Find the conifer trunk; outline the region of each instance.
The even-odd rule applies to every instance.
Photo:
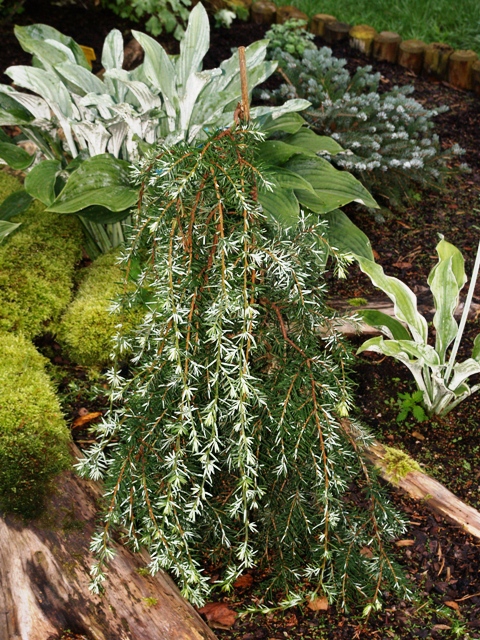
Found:
[[[116,556],[110,564],[105,594],[97,597],[89,591],[89,569],[93,559],[89,549],[90,538],[95,528],[96,504],[100,496],[100,489],[95,483],[83,480],[68,471],[58,481],[56,491],[41,519],[27,524],[11,516],[0,517],[0,640],[58,640],[65,630],[84,635],[89,640],[215,640],[214,635],[196,612],[182,597],[170,577],[160,573],[155,576],[144,575],[145,559],[116,544]]]

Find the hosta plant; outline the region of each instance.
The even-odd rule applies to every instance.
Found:
[[[141,162],[138,172],[141,197],[135,225],[124,254],[125,269],[137,287],[118,301],[121,309],[144,303],[147,315],[132,333],[118,333],[117,348],[120,353],[127,347],[133,351],[130,376],[111,371],[113,408],[97,431],[98,439],[78,466],[84,475],[105,481],[104,528],[94,537],[93,546],[99,561],[93,570],[95,589],[102,580],[102,565],[110,556],[109,537],[118,525],[135,549],[148,548],[152,573],[162,568],[173,572],[185,596],[198,605],[215,585],[228,590],[240,574],[256,565],[265,570],[265,588],[271,594],[283,593],[285,607],[318,595],[343,604],[361,600],[369,607],[378,606],[383,585],[401,586],[400,572],[387,556],[384,542],[403,528],[360,455],[369,438],[359,427],[342,421],[351,401],[345,371],[350,352],[334,332],[322,340],[320,330],[331,323],[324,304],[322,276],[326,248],[313,240],[325,224],[302,216],[295,229],[288,230],[267,221],[256,196],[261,188],[269,189],[257,165],[256,148],[263,136],[250,125],[241,125],[215,133],[201,145],[184,142],[158,148]],[[219,576],[214,586],[204,568],[208,567]]]
[[[206,139],[208,127],[225,127],[232,123],[233,111],[240,98],[240,76],[237,54],[223,62],[218,69],[202,70],[202,61],[209,47],[209,21],[203,6],[199,3],[191,13],[178,58],[170,55],[152,38],[139,32],[132,32],[145,51],[144,63],[132,71],[123,70],[123,40],[119,30],[113,30],[106,38],[101,58],[105,72],[102,79],[93,74],[81,49],[72,39],[45,25],[16,27],[15,32],[23,49],[33,54],[33,66],[13,66],[6,71],[16,86],[0,85],[0,125],[14,125],[20,128],[22,136],[36,143],[38,152],[33,156],[3,135],[0,140],[0,158],[14,168],[28,171],[25,186],[27,194],[42,201],[51,211],[68,214],[79,214],[91,238],[91,253],[97,248],[104,251],[124,241],[123,227],[130,224],[129,212],[139,193],[131,186],[128,167],[148,146],[163,141],[168,144],[184,139],[190,141]],[[274,71],[276,64],[265,60],[267,41],[258,41],[246,49],[248,83],[251,90]],[[281,114],[306,108],[308,102],[294,99],[278,108],[252,108],[252,117]],[[25,193],[20,192],[0,209],[0,220],[5,220],[24,203]]]
[[[473,393],[480,389],[480,384],[468,385],[468,378],[480,373],[480,334],[475,337],[471,357],[463,362],[455,362],[472,298],[480,262],[480,251],[477,255],[471,282],[460,324],[455,321],[454,313],[458,305],[460,292],[467,279],[464,268],[464,260],[459,250],[442,238],[437,246],[438,262],[429,274],[428,281],[435,302],[435,314],[433,320],[435,331],[435,347],[428,343],[428,325],[424,317],[418,312],[415,295],[406,285],[396,278],[385,275],[381,266],[363,257],[356,257],[362,271],[368,275],[375,286],[379,287],[394,303],[395,319],[374,309],[360,312],[367,324],[378,328],[388,339],[381,336],[372,338],[363,343],[358,352],[369,350],[393,357],[407,366],[423,396],[423,403],[428,413],[444,415]]]

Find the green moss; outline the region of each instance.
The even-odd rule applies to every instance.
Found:
[[[0,246],[0,331],[12,331],[32,338],[54,327],[64,309],[70,301],[73,284],[74,267],[81,257],[82,231],[79,223],[75,216],[59,215],[46,212],[42,204],[37,201],[22,216],[17,216],[14,220],[22,223],[21,227]],[[10,193],[19,189],[20,183],[10,175],[0,171],[0,201]]]
[[[33,517],[40,512],[45,498],[51,487],[51,481],[60,472],[70,466],[70,458],[68,446],[70,435],[63,419],[53,386],[45,371],[45,360],[28,340],[20,336],[0,332],[0,454],[0,508],[4,511],[18,513],[26,517]]]
[[[386,451],[384,458],[387,473],[392,476],[393,482],[397,482],[411,471],[421,471],[421,468],[419,464],[404,452],[398,449],[389,447],[384,447]]]
[[[122,268],[117,264],[118,251],[114,251],[100,257],[89,267],[85,269],[85,275],[75,298],[66,311],[59,326],[57,338],[73,361],[81,365],[89,367],[100,367],[109,363],[113,345],[113,337],[117,331],[118,324],[128,325],[133,322],[136,315],[133,311],[127,318],[108,312],[111,304],[121,291],[123,278]]]
[[[348,298],[348,303],[351,307],[352,306],[358,307],[367,305],[368,301],[364,298],[350,298],[349,300]]]

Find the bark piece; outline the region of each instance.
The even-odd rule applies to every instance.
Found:
[[[395,63],[397,59],[399,46],[402,40],[400,35],[394,32],[386,31],[382,31],[374,37],[373,52],[373,56],[379,60],[384,60],[393,63]]]
[[[372,51],[374,39],[378,32],[372,27],[368,25],[361,24],[352,27],[349,32],[349,42],[351,47],[364,53],[365,55],[370,56]]]
[[[328,14],[321,14],[321,13],[313,16],[311,23],[310,31],[315,35],[323,37],[325,32],[325,26],[330,22],[337,21],[336,17],[332,15]]]
[[[304,20],[308,25],[308,15],[293,6],[283,6],[276,9],[276,24],[282,24],[291,19]]]
[[[472,89],[472,70],[473,64],[478,58],[477,54],[471,50],[460,50],[454,52],[449,58],[448,82],[457,88],[467,90]]]
[[[447,80],[449,59],[454,50],[451,46],[443,43],[431,43],[425,46],[423,69],[425,73],[441,80]]]
[[[142,572],[147,560],[146,556],[135,555],[119,544],[115,544],[117,553],[109,567],[105,594],[101,597],[95,596],[89,591],[89,570],[93,559],[89,549],[90,539],[95,528],[96,504],[102,494],[98,485],[81,479],[70,471],[59,478],[57,489],[41,519],[27,524],[9,516],[0,517],[0,640],[57,640],[65,629],[94,640],[212,640],[216,637],[197,613],[181,596],[177,588],[167,575],[160,573],[153,577]]]
[[[400,43],[398,55],[398,63],[399,65],[412,71],[417,75],[422,71],[424,58],[425,45],[424,41],[412,39],[413,40],[406,40]]]
[[[325,24],[324,37],[328,44],[332,44],[345,40],[349,37],[349,32],[351,28],[351,25],[343,22],[336,21],[332,22],[328,22]]]
[[[253,4],[251,8],[251,21],[255,24],[264,24],[268,25],[272,24],[275,20],[277,7],[274,3],[267,0],[260,0]]]

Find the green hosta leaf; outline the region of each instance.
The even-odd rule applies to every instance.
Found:
[[[269,135],[275,132],[282,131],[286,133],[294,134],[302,128],[305,124],[304,118],[295,112],[289,112],[275,118],[270,114],[262,116],[258,118],[259,124],[261,129],[264,133]]]
[[[5,221],[22,213],[28,209],[33,200],[33,198],[23,189],[22,189],[9,195],[0,205],[0,220]]]
[[[270,170],[267,168],[263,173],[264,177],[269,181],[274,183],[278,188],[285,189],[305,189],[313,192],[313,189],[310,184],[302,177],[298,174],[283,168],[284,167],[276,167]]]
[[[369,260],[374,260],[374,258],[370,242],[366,234],[357,227],[341,209],[335,209],[323,215],[328,223],[327,237],[330,245],[342,253],[348,253],[361,256]]]
[[[121,212],[131,207],[136,203],[138,196],[137,190],[131,187],[128,162],[114,158],[106,153],[87,159],[71,174],[66,185],[49,209],[51,211],[59,213],[76,213],[94,205],[101,206],[115,212]]]
[[[113,224],[123,220],[130,214],[130,208],[122,211],[114,212],[105,207],[95,205],[81,210],[80,214],[82,218],[89,220],[90,222],[94,222],[98,224]]]
[[[360,309],[357,313],[369,326],[374,327],[386,334],[390,338],[397,340],[409,340],[411,337],[408,331],[401,322],[380,311],[371,309]]]
[[[0,245],[4,239],[11,233],[20,226],[20,223],[13,223],[2,220],[0,220]]]
[[[6,162],[11,167],[16,170],[23,170],[32,164],[35,156],[29,154],[21,147],[11,143],[0,142],[0,158]]]
[[[268,165],[283,165],[293,156],[303,152],[302,148],[295,147],[282,141],[276,140],[267,140],[259,144],[257,155],[260,161],[261,161]]]
[[[124,47],[123,38],[120,31],[116,29],[112,29],[105,39],[102,51],[101,62],[106,71],[113,69],[121,69],[123,64],[124,54]]]
[[[56,196],[55,191],[55,186],[58,172],[61,170],[61,163],[55,160],[45,160],[33,168],[26,176],[24,185],[26,190],[32,197],[36,198],[49,207],[54,201]]]
[[[286,189],[274,188],[274,191],[259,191],[258,198],[265,214],[270,217],[284,227],[288,228],[298,224],[299,214],[300,210],[297,198],[296,198],[292,189]]]
[[[303,155],[292,158],[287,162],[286,168],[298,173],[311,183],[315,191],[315,195],[305,192],[296,193],[300,203],[317,213],[325,213],[353,201],[363,204],[369,207],[379,208],[377,203],[359,181],[347,172],[337,170],[325,159],[318,157],[307,157]]]
[[[185,95],[187,88],[187,82],[190,75],[201,70],[203,60],[209,48],[210,36],[210,29],[208,16],[202,4],[198,3],[190,13],[187,29],[180,44],[180,54],[176,62],[177,90],[180,95]]]
[[[369,276],[374,285],[383,291],[390,299],[394,305],[395,316],[402,322],[407,324],[416,343],[427,345],[428,330],[427,323],[424,317],[418,313],[416,297],[412,291],[403,283],[394,277],[386,276],[381,266],[374,262],[366,259],[358,255],[354,255],[362,271]]]
[[[20,104],[12,97],[2,92],[0,94],[0,126],[11,126],[27,124],[33,120],[34,116],[24,106]]]
[[[90,69],[89,64],[80,46],[70,37],[63,34],[54,28],[44,24],[36,24],[23,27],[16,26],[14,30],[16,36],[24,50],[42,59],[42,54],[48,50],[41,47],[45,43],[51,47],[50,52],[54,45],[62,45],[57,47],[57,51],[61,52],[61,47],[67,48],[70,53],[74,62],[81,66]],[[49,63],[49,59],[45,62]]]
[[[330,155],[335,155],[345,150],[332,138],[327,136],[321,136],[317,134],[312,130],[305,127],[302,127],[298,132],[293,135],[288,136],[285,140],[286,143],[299,147],[316,154],[324,152]]]

